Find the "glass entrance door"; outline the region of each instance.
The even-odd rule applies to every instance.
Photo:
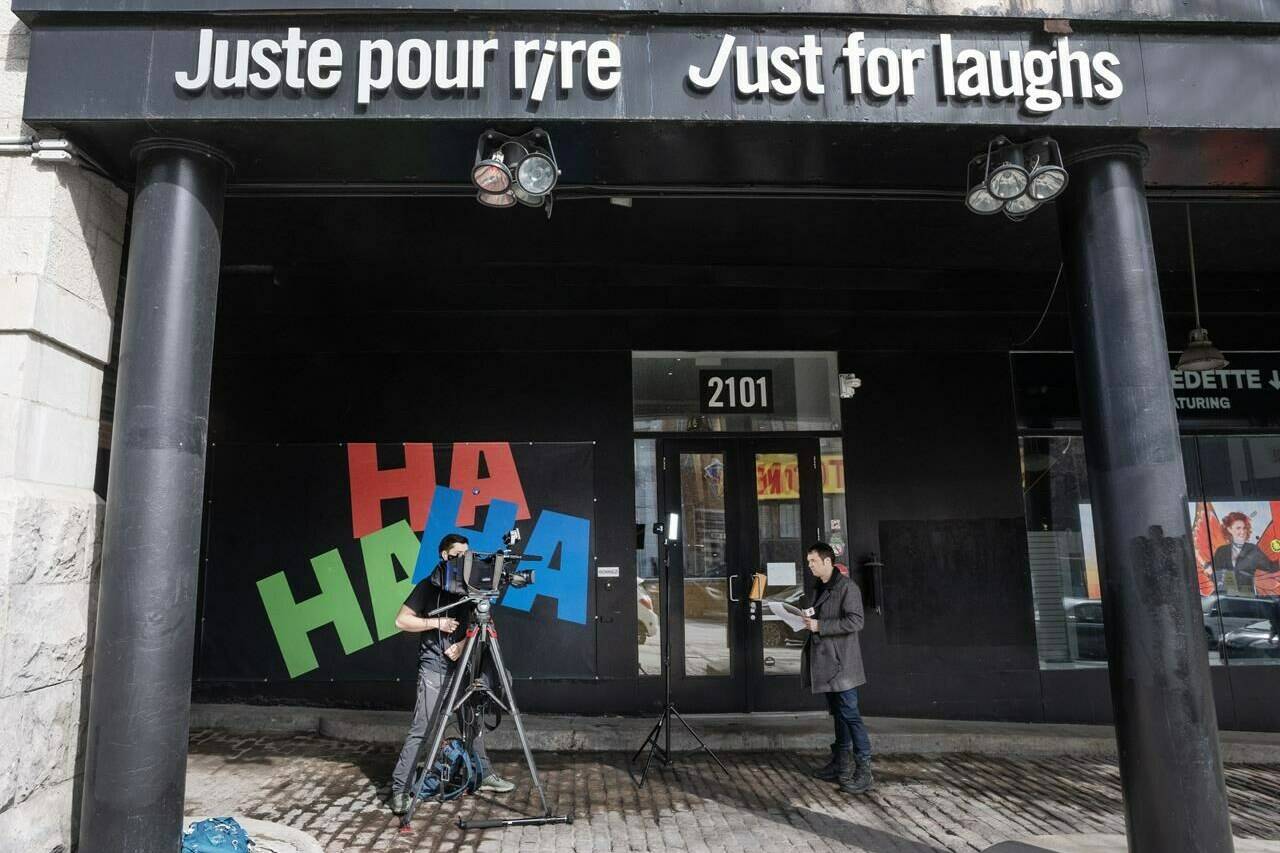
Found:
[[[674,513],[679,519],[678,538],[666,547],[669,570],[667,587],[671,594],[669,630],[673,697],[682,709],[692,711],[740,711],[745,697],[744,620],[741,580],[741,518],[737,507],[744,485],[733,441],[695,442],[681,440],[664,442],[663,459],[666,517]]]
[[[805,609],[813,599],[815,580],[806,567],[807,548],[823,536],[821,476],[817,439],[750,440],[743,443],[753,485],[745,509],[747,562],[753,574],[752,584],[758,599],[746,601],[748,659],[747,710],[794,710],[818,703],[800,681],[801,653],[808,632],[788,623],[787,605]]]
[[[679,538],[668,546],[673,694],[682,709],[692,711],[792,710],[815,705],[813,697],[800,684],[800,656],[806,633],[791,627],[768,603],[782,602],[805,608],[814,583],[805,566],[806,547],[822,535],[822,491],[817,438],[758,439],[727,438],[711,440],[665,440],[662,451],[665,513],[679,514]]]

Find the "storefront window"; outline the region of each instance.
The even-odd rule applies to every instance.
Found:
[[[1037,640],[1042,668],[1064,668],[1105,665],[1106,656],[1096,561],[1085,552],[1084,535],[1087,514],[1088,494],[1083,444],[1079,437],[1044,438],[1026,437],[1021,440],[1021,451],[1028,548]]]
[[[1194,540],[1207,631],[1218,655],[1230,665],[1253,665],[1280,662],[1280,507],[1280,436],[1240,436],[1236,437],[1204,437],[1197,439],[1200,471],[1206,499],[1194,523]]]
[[[661,643],[659,545],[653,526],[658,520],[658,467],[656,441],[651,439],[641,439],[634,442],[635,471],[637,614],[638,675],[661,675]]]
[[[632,354],[634,427],[636,432],[727,432],[834,431],[841,429],[835,353],[740,352],[732,353],[652,352]]]
[[[1280,437],[1184,437],[1182,444],[1189,496],[1188,512],[1194,543],[1197,585],[1201,595],[1204,637],[1211,664],[1256,664],[1280,660],[1280,643],[1272,639],[1280,629]],[[1082,440],[1074,436],[1045,438],[1027,436],[1021,442],[1028,549],[1041,668],[1104,666],[1106,661],[1099,573]]]
[[[852,568],[851,557],[848,553],[848,534],[845,486],[845,473],[842,438],[837,437],[822,437],[820,441],[820,455],[823,511],[823,538],[835,551],[837,564]]]
[[[802,573],[797,571],[796,557],[810,544],[803,541],[801,521],[801,495],[799,483],[799,456],[793,453],[757,453],[755,457],[757,522],[760,562],[766,576],[765,600],[777,600],[803,607],[804,587]],[[765,606],[761,611],[762,625],[761,635],[763,670],[766,675],[796,675],[800,673],[800,655],[807,632],[794,632]]]

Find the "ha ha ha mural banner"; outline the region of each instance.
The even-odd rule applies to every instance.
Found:
[[[508,666],[518,678],[594,677],[596,670],[594,604],[594,446],[590,443],[488,442],[484,443],[212,444],[201,601],[198,676],[204,681],[394,681],[414,673],[419,636],[404,634],[395,627],[396,614],[412,590],[438,563],[438,544],[446,534],[462,533],[478,553],[499,550],[505,532],[518,527],[522,535],[515,552],[528,556],[536,579],[528,587],[507,589],[495,604]]]

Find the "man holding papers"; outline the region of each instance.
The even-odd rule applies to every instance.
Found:
[[[860,649],[859,634],[864,624],[864,612],[860,591],[855,583],[835,569],[833,548],[820,541],[808,549],[807,566],[818,582],[812,608],[803,621],[810,633],[804,647],[802,659],[802,681],[813,693],[825,693],[829,710],[833,717],[835,735],[831,760],[814,773],[818,778],[837,782],[844,793],[862,794],[872,787],[870,740],[858,708],[858,687],[866,682]]]

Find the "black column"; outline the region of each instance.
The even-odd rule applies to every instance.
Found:
[[[137,177],[130,239],[93,660],[79,849],[84,853],[171,853],[179,847],[183,813],[209,391],[227,163],[215,153],[196,145],[166,140],[147,143],[137,148]]]
[[[1187,494],[1142,170],[1145,152],[1136,146],[1087,151],[1070,165],[1070,184],[1059,210],[1064,263],[1071,296],[1071,321],[1092,507],[1100,567],[1111,689],[1130,853],[1229,852],[1233,849],[1190,532]]]

